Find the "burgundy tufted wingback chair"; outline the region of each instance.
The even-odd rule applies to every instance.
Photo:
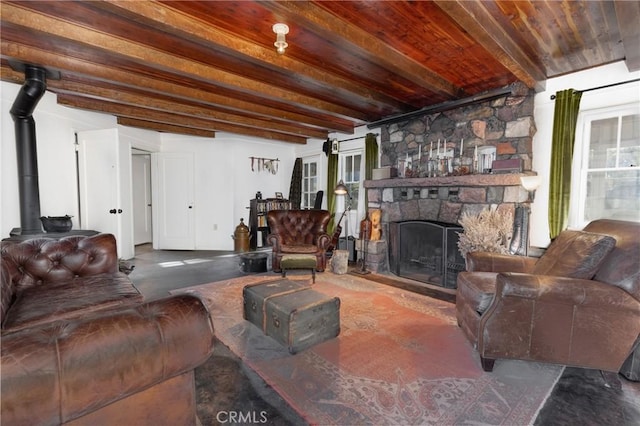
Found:
[[[323,272],[326,266],[326,252],[332,238],[327,233],[327,227],[332,215],[326,210],[272,210],[267,213],[267,219],[270,230],[267,240],[272,247],[272,268],[274,272],[281,272],[280,261],[285,254],[311,254],[316,256],[317,262],[317,272]]]

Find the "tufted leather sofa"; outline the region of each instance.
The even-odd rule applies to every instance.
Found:
[[[326,210],[272,210],[267,213],[267,220],[270,233],[267,238],[268,243],[272,246],[272,269],[276,272],[281,272],[280,261],[285,254],[310,254],[316,256],[317,271],[322,272],[326,267],[326,252],[332,238],[327,233],[327,227],[332,215]]]
[[[142,296],[125,274],[119,272],[115,237],[108,233],[92,236],[75,236],[58,239],[41,238],[20,242],[2,241],[1,246],[1,312],[2,330],[0,404],[3,424],[63,424],[196,424],[194,370],[210,356],[213,346],[213,328],[207,309],[198,298],[186,294],[145,303]]]
[[[601,219],[592,222],[582,231],[563,231],[540,259],[483,252],[469,253],[467,257],[467,271],[459,273],[456,306],[458,324],[479,353],[483,368],[490,372],[496,359],[519,359],[618,372],[640,343],[640,223]]]

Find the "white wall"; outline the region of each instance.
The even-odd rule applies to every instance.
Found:
[[[41,214],[47,216],[58,216],[68,214],[78,218],[78,199],[77,194],[74,133],[78,131],[104,129],[118,127],[120,136],[127,139],[132,147],[151,152],[166,151],[193,152],[195,157],[196,249],[232,250],[233,245],[232,235],[241,217],[248,223],[249,211],[246,207],[257,191],[261,191],[264,197],[274,197],[276,192],[281,192],[287,198],[297,149],[303,146],[222,133],[217,133],[215,138],[204,138],[165,134],[117,125],[115,117],[109,115],[88,112],[57,105],[55,95],[47,91],[37,106],[33,115],[36,125],[41,207]],[[1,118],[0,175],[0,230],[2,238],[7,237],[12,229],[20,226],[18,183],[13,121],[9,112],[21,85],[0,82],[0,96],[2,100]],[[263,172],[251,172],[250,156],[280,159],[278,173],[274,175]]]
[[[572,88],[578,90],[583,90],[640,78],[640,72],[629,73],[623,61],[560,77],[547,80],[546,91],[536,94],[534,101],[534,115],[537,128],[537,132],[533,139],[533,169],[541,176],[542,180],[540,187],[536,193],[531,215],[531,234],[530,241],[532,246],[545,247],[549,245],[548,206],[550,165],[554,110],[555,102],[549,98],[558,91]],[[580,113],[595,109],[624,104],[632,102],[640,103],[640,88],[637,82],[583,93],[580,105]],[[576,140],[576,149],[579,142]]]
[[[115,127],[116,118],[106,115],[71,109],[57,105],[55,95],[47,91],[38,104],[33,115],[36,124],[41,212],[42,216],[60,216],[68,214],[78,218],[78,200],[76,188],[75,139],[73,135],[76,131]],[[11,230],[20,226],[19,198],[14,126],[12,118],[9,112],[21,86],[3,81],[0,85],[0,95],[2,100],[0,116],[1,130],[0,162],[1,166],[0,181],[1,198],[0,219],[0,231],[3,238],[8,236]]]
[[[220,132],[213,138],[202,138],[187,136],[165,134],[162,138],[162,152],[195,152],[194,172],[195,180],[195,207],[196,249],[232,250],[234,244],[232,236],[242,217],[247,225],[249,221],[249,200],[255,197],[256,191],[261,191],[264,199],[275,197],[275,192],[282,192],[284,197],[288,197],[291,175],[295,159],[295,145],[287,143],[274,142]],[[276,174],[257,171],[257,161],[252,172],[250,157],[279,158],[279,166]]]

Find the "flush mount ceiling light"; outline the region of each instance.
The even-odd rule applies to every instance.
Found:
[[[285,39],[285,35],[289,33],[289,28],[286,24],[280,23],[275,23],[272,28],[274,33],[276,33],[276,40],[274,43],[274,45],[277,49],[278,54],[284,54],[285,50],[288,45]]]

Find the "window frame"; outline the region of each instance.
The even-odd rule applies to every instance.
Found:
[[[577,124],[572,167],[572,177],[569,222],[569,227],[575,229],[582,229],[593,219],[586,219],[587,183],[587,177],[590,172],[607,171],[638,170],[638,166],[634,167],[619,167],[619,163],[614,167],[605,167],[589,168],[589,157],[590,151],[592,122],[602,120],[614,118],[618,118],[618,127],[616,131],[616,148],[620,150],[621,132],[621,117],[640,114],[640,107],[635,103],[627,103],[619,105],[588,110],[580,113]]]
[[[352,199],[351,211],[346,215],[348,222],[348,231],[347,224],[343,222],[342,226],[344,235],[358,235],[356,223],[363,213],[364,193],[363,187],[365,168],[364,148],[359,148],[340,151],[338,159],[338,181],[342,180],[347,187],[352,186],[356,181],[358,184],[358,192],[357,197]],[[360,156],[360,166],[358,172],[358,180],[347,180],[346,165],[347,167],[347,158],[352,158],[356,156]],[[337,198],[336,211],[336,217],[340,217],[346,208],[346,198],[341,196]],[[353,197],[352,190],[349,194]]]
[[[301,190],[301,209],[311,209],[314,207],[315,199],[311,202],[311,198],[321,189],[320,180],[321,177],[320,172],[320,157],[316,155],[309,157],[303,157],[302,175]],[[309,176],[305,176],[306,169],[311,167],[311,164],[315,164],[315,171],[316,173],[314,177],[316,181],[316,186],[315,190],[311,190],[305,191],[305,181],[312,178]],[[308,205],[307,202],[311,203]]]

